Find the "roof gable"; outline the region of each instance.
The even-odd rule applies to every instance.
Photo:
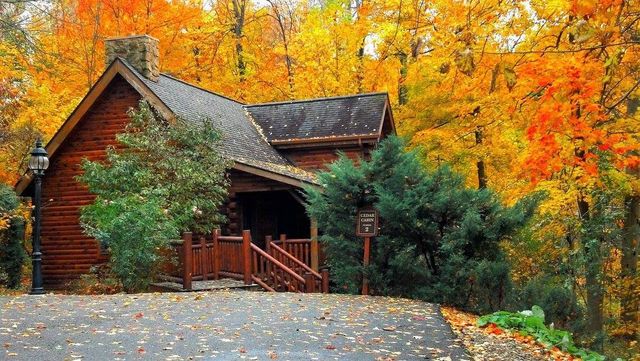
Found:
[[[222,151],[224,156],[242,165],[234,168],[260,175],[272,174],[280,180],[296,186],[317,182],[314,174],[296,167],[283,157],[272,145],[295,142],[306,143],[341,140],[346,141],[367,139],[375,142],[386,132],[395,132],[387,93],[378,93],[263,104],[247,105],[164,74],[160,74],[158,81],[152,81],[143,76],[123,59],[116,58],[109,66],[47,145],[46,149],[52,158],[63,142],[117,75],[121,76],[166,119],[171,120],[176,116],[193,121],[209,119],[223,132]],[[22,194],[31,182],[31,174],[26,173],[16,185],[16,191]]]
[[[121,76],[166,119],[170,120],[177,116],[188,120],[211,119],[221,131],[223,136],[222,147],[223,155],[235,162],[250,165],[243,171],[266,172],[275,173],[292,185],[300,186],[305,183],[316,183],[315,176],[292,165],[273,148],[260,133],[258,127],[250,121],[241,103],[232,100],[181,81],[166,75],[161,75],[157,82],[149,80],[140,74],[122,59],[117,58],[110,65],[45,147],[50,157],[54,156],[57,150],[117,75]],[[15,186],[17,194],[23,194],[33,179],[31,173],[27,171]]]
[[[250,105],[245,106],[247,110],[255,121],[262,129],[268,140],[273,143],[308,140],[331,139],[350,137],[363,137],[378,138],[381,134],[383,119],[387,110],[388,98],[387,93],[372,93],[347,96]]]

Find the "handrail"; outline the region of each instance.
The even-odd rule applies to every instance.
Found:
[[[256,275],[252,275],[251,277],[254,282],[264,289],[269,292],[276,292],[276,290],[264,282],[258,277]]]
[[[243,237],[241,236],[224,236],[218,235],[218,239],[219,241],[232,242],[241,242],[243,241]]]
[[[290,254],[277,245],[273,244],[275,242],[272,242],[270,246],[273,249],[277,250],[279,253],[295,263],[299,266],[303,268],[305,271],[310,273],[316,278],[321,280],[322,276],[317,272],[312,269],[307,265],[306,264]]]
[[[263,257],[294,278],[303,284],[305,283],[305,279],[301,276],[270,255],[263,250],[251,242],[251,249]]]
[[[284,243],[311,243],[312,240],[310,239],[287,239],[283,242],[282,240],[275,240],[271,242],[275,243],[279,243],[277,244]]]

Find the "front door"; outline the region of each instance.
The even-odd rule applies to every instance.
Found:
[[[265,244],[265,236],[271,235],[274,240],[278,238],[280,234],[286,234],[288,238],[309,238],[310,223],[306,214],[303,206],[297,201],[286,191],[273,191],[271,192],[261,192],[245,193],[239,194],[239,201],[241,206],[242,218],[242,229],[247,229],[251,230],[253,242],[257,245],[264,248]]]

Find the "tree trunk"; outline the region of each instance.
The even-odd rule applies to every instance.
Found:
[[[628,325],[640,325],[640,291],[639,286],[640,279],[637,267],[640,248],[640,194],[635,193],[625,198],[625,220],[623,229],[621,270],[621,274],[623,281],[623,293],[621,296],[621,310],[622,322]],[[640,99],[634,96],[627,99],[627,116],[633,116],[636,114],[640,103]],[[633,168],[626,170],[635,182],[640,175],[640,168]],[[636,337],[640,340],[640,327],[636,326]]]
[[[288,97],[292,100],[295,92],[293,64],[289,48],[289,44],[290,38],[287,36],[293,26],[294,20],[293,12],[289,9],[288,14],[288,20],[283,13],[287,9],[281,9],[281,6],[287,6],[274,0],[267,0],[271,6],[273,13],[273,17],[276,21],[285,52],[285,60],[284,64],[286,68],[289,91]]]
[[[624,284],[622,288],[624,293],[621,296],[621,312],[622,320],[625,324],[632,325],[638,325],[640,322],[640,301],[636,295],[638,278],[637,268],[640,233],[640,195],[626,196],[625,203],[625,221],[623,229],[621,273]]]
[[[477,165],[478,187],[480,189],[485,189],[487,186],[487,177],[486,173],[484,160],[482,156],[478,156]],[[482,127],[477,127],[475,131],[475,137],[476,145],[482,145],[483,141],[483,132]]]
[[[246,64],[244,60],[242,40],[244,27],[245,16],[246,2],[243,0],[232,0],[234,17],[234,31],[235,47],[237,60],[236,64],[240,82],[244,82],[245,78],[246,70]]]
[[[357,52],[357,56],[358,62],[356,78],[357,83],[358,93],[364,93],[364,74],[365,70],[364,65],[364,54],[365,38],[363,38],[360,44],[360,46]]]
[[[403,105],[407,104],[408,100],[408,91],[407,87],[405,83],[408,72],[408,55],[403,53],[398,54],[401,65],[400,72],[400,76],[398,88],[398,93],[399,105]]]
[[[588,320],[587,328],[591,333],[596,334],[602,332],[604,323],[603,308],[604,295],[602,285],[599,279],[601,273],[602,263],[601,257],[600,242],[592,245],[588,240],[582,239],[586,266],[586,272],[585,272],[587,312]],[[579,215],[582,223],[588,222],[590,218],[589,211],[589,205],[582,194],[577,200]]]

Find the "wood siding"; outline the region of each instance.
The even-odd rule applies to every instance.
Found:
[[[338,159],[338,151],[342,152],[351,159],[356,160],[363,157],[368,158],[371,146],[367,145],[363,147],[355,146],[312,148],[298,148],[280,149],[278,151],[297,166],[303,169],[311,171],[322,170],[326,169],[328,164]]]
[[[45,283],[50,286],[59,286],[68,281],[88,272],[91,266],[107,260],[96,240],[84,234],[79,223],[80,207],[91,203],[95,197],[88,192],[87,188],[76,181],[75,177],[81,174],[80,164],[83,158],[91,160],[103,160],[105,156],[105,149],[110,145],[116,144],[115,135],[123,130],[128,121],[127,110],[138,105],[140,96],[125,80],[117,76],[69,135],[51,160],[50,168],[43,181],[42,233],[43,273]]]

